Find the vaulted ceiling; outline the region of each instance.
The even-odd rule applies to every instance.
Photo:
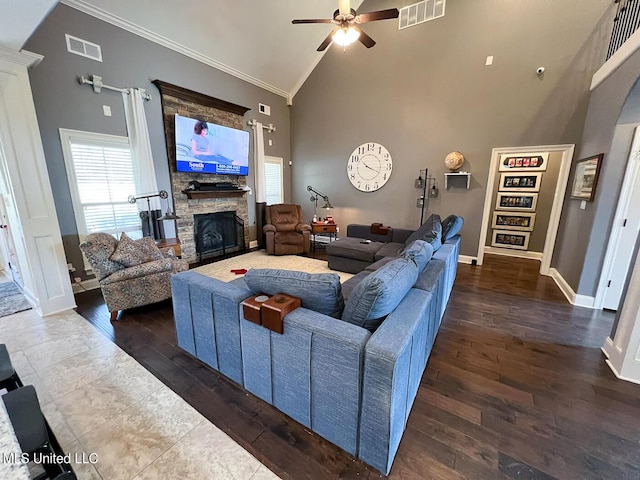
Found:
[[[334,27],[326,24],[292,25],[291,20],[295,18],[331,18],[339,0],[232,0],[208,0],[206,2],[175,0],[60,0],[65,4],[143,36],[286,97],[292,97],[323,56],[315,50]],[[0,44],[18,50],[50,10],[57,4],[57,0],[30,0],[24,3],[13,0],[0,0]],[[351,7],[357,9],[364,0],[352,0]]]

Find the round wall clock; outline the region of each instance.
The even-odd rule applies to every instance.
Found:
[[[365,192],[372,192],[381,188],[390,178],[392,171],[392,159],[390,154],[386,148],[380,144],[373,142],[369,142],[361,145],[354,150],[350,156],[347,163],[347,176],[352,185],[359,190]]]

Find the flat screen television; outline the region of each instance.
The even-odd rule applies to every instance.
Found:
[[[181,116],[175,114],[176,171],[183,172],[240,175],[248,176],[249,158],[249,132]]]

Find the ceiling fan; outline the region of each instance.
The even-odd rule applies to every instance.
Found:
[[[317,51],[323,51],[333,42],[341,46],[345,47],[358,40],[367,48],[373,47],[376,43],[373,39],[358,27],[358,25],[372,21],[396,18],[400,15],[397,8],[376,11],[357,15],[354,9],[350,8],[350,0],[339,0],[339,8],[335,11],[332,19],[297,19],[292,21],[293,24],[300,24],[323,23],[334,24],[338,26],[334,31],[330,33],[317,49]]]

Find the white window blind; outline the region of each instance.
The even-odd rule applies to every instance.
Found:
[[[266,194],[266,201],[267,205],[270,205],[279,203],[283,203],[284,199],[283,184],[283,159],[275,157],[265,157],[265,172]]]
[[[90,233],[103,232],[117,235],[124,231],[134,237],[141,236],[141,225],[137,205],[128,203],[128,196],[135,193],[135,186],[131,151],[126,137],[117,137],[87,132],[80,132],[61,129],[61,137],[78,230],[81,241]]]

